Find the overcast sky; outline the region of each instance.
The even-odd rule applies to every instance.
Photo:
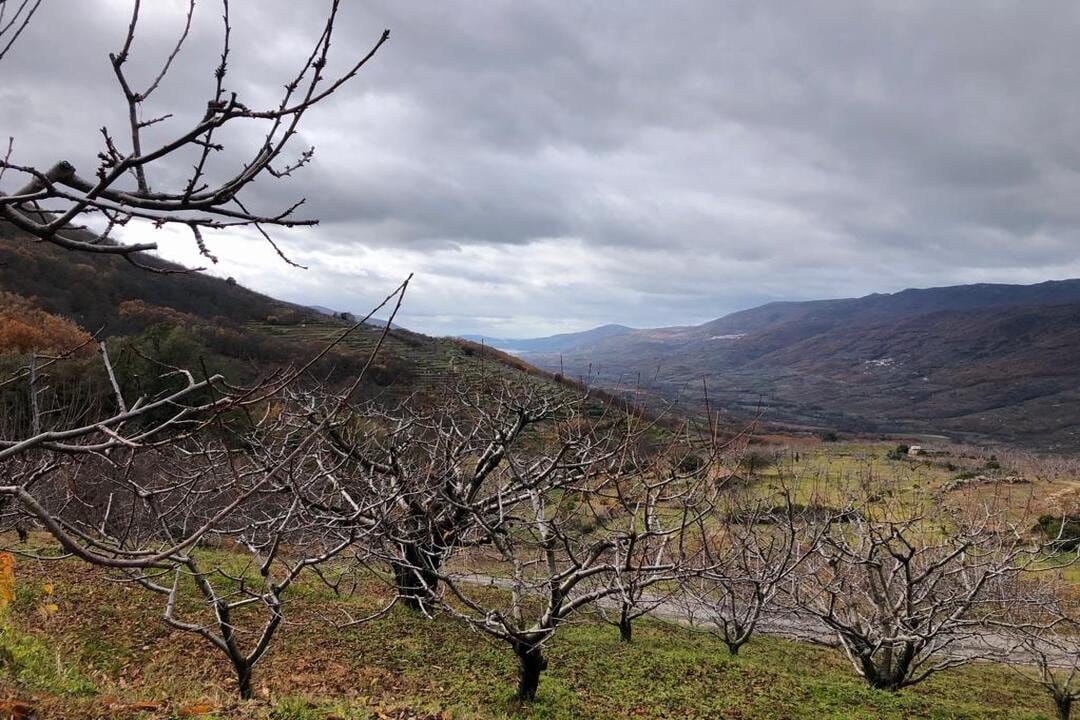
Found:
[[[208,270],[287,300],[361,312],[411,272],[417,273],[400,322],[422,332],[520,337],[587,328],[609,322],[646,326],[698,323],[769,300],[824,298],[969,282],[1030,282],[1080,276],[1080,8],[1075,2],[651,2],[410,2],[345,0],[331,71],[357,58],[389,27],[392,39],[358,78],[308,116],[295,152],[313,144],[316,161],[292,178],[255,187],[250,200],[267,211],[303,196],[318,228],[275,232],[275,238],[306,271],[286,266],[266,245],[246,235],[220,233],[209,241],[222,262]],[[127,0],[46,0],[35,23],[0,67],[0,137],[16,137],[14,161],[45,166],[63,158],[92,173],[102,125],[122,128],[124,106],[106,55],[120,45],[131,5]],[[233,0],[235,49],[228,86],[250,105],[268,104],[318,34],[323,2]],[[201,0],[189,45],[152,109],[175,114],[173,129],[202,112],[219,51],[220,11],[214,0]],[[178,31],[180,1],[153,0],[135,45],[135,58],[148,76]],[[188,236],[143,227],[127,230],[127,241],[157,240],[167,258],[200,262]],[[239,149],[258,141],[255,132],[230,138]]]

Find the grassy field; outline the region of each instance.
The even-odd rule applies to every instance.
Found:
[[[983,503],[1009,509],[1015,520],[1033,521],[1042,513],[1058,514],[1063,508],[1075,511],[1080,505],[1080,465],[1064,464],[1056,458],[1042,458],[1028,454],[1003,453],[1000,458],[991,451],[961,446],[943,446],[941,455],[919,457],[891,456],[898,444],[881,442],[850,442],[795,445],[753,446],[749,451],[768,458],[770,462],[754,470],[748,478],[764,491],[783,480],[793,485],[796,502],[818,501],[841,507],[861,487],[907,504],[970,507]]]
[[[381,599],[374,588],[353,599],[335,599],[323,586],[301,585],[271,652],[256,669],[257,700],[235,701],[225,658],[194,636],[169,630],[160,620],[160,600],[130,586],[109,581],[104,573],[70,562],[50,563],[18,562],[16,595],[0,631],[0,695],[32,704],[42,717],[85,718],[152,718],[192,717],[292,719],[391,718],[445,719],[450,718],[771,718],[896,718],[999,718],[1016,720],[1052,717],[1050,704],[1040,689],[1006,668],[982,665],[949,672],[896,695],[870,690],[856,677],[840,652],[771,638],[757,638],[735,659],[710,638],[655,622],[640,622],[632,645],[620,644],[615,628],[584,619],[560,632],[548,651],[551,667],[543,677],[537,703],[522,707],[511,699],[516,666],[509,649],[472,632],[445,616],[428,621],[400,610],[358,628],[339,629],[327,620],[372,607]]]

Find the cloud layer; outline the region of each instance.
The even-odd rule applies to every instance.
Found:
[[[288,300],[360,311],[410,272],[417,273],[402,323],[435,334],[465,332],[526,336],[616,322],[639,326],[696,323],[771,299],[832,297],[921,286],[987,281],[1026,282],[1080,275],[1080,92],[1074,70],[1080,63],[1080,9],[1073,3],[934,2],[657,3],[449,2],[424,6],[384,0],[347,4],[335,47],[339,66],[364,52],[386,26],[393,37],[369,69],[311,116],[296,147],[316,146],[315,162],[294,178],[253,188],[252,201],[269,208],[304,195],[321,226],[276,235],[306,272],[284,266],[270,249],[244,233],[222,234],[210,241],[223,262],[211,270]],[[45,1],[41,15],[0,70],[0,134],[16,137],[16,161],[48,165],[62,157],[92,168],[102,125],[121,127],[123,106],[105,54],[120,43],[130,6],[121,0]],[[319,31],[318,3],[235,3],[232,87],[249,105],[269,102]],[[191,43],[156,102],[180,122],[201,112],[221,38],[216,6],[201,1]],[[175,32],[182,3],[161,2],[147,15],[135,48],[148,76]],[[153,236],[171,258],[196,261],[188,237],[145,228],[128,230],[131,239]],[[258,141],[255,133],[233,138],[238,147]]]

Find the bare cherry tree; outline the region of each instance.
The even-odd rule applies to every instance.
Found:
[[[509,644],[519,661],[518,700],[534,700],[541,675],[548,665],[542,647],[574,613],[623,596],[626,576],[633,575],[641,588],[675,582],[686,559],[686,530],[696,521],[711,486],[707,464],[681,472],[674,463],[659,461],[648,466],[624,462],[638,434],[619,425],[601,430],[574,418],[553,428],[549,443],[509,454],[504,472],[516,478],[527,499],[497,514],[477,514],[474,533],[484,537],[485,542],[471,542],[469,551],[459,556],[457,572],[447,568],[439,575],[448,588],[441,600],[444,609],[476,629]]]
[[[224,429],[149,448],[124,448],[106,455],[80,456],[67,463],[56,463],[34,489],[54,524],[107,562],[97,562],[122,572],[122,579],[164,596],[163,621],[175,628],[199,635],[224,654],[232,666],[241,698],[252,697],[252,669],[266,652],[285,615],[285,595],[303,571],[330,560],[360,539],[361,527],[328,525],[301,500],[300,486],[310,492],[327,492],[326,476],[335,469],[319,467],[314,443],[267,478],[298,438],[280,430],[279,413],[264,413],[257,427],[244,430],[237,439]],[[47,560],[63,560],[51,552],[20,548],[19,552]],[[208,528],[194,545],[185,542],[201,528]]]
[[[399,599],[411,608],[426,613],[433,607],[441,569],[453,553],[473,543],[491,542],[485,534],[475,532],[478,526],[492,522],[530,498],[526,484],[533,476],[513,472],[508,463],[518,446],[541,442],[549,424],[573,415],[589,398],[529,379],[521,382],[499,377],[460,377],[432,396],[411,398],[389,409],[372,402],[354,415],[341,415],[329,427],[328,438],[335,455],[326,462],[347,462],[354,475],[342,476],[354,497],[363,497],[374,488],[381,495],[393,494],[396,506],[385,513],[382,553],[390,563]],[[318,417],[318,402],[312,404],[313,417]]]
[[[285,618],[287,592],[303,572],[334,559],[372,530],[372,526],[330,524],[302,498],[318,492],[324,504],[337,501],[330,477],[337,469],[319,465],[316,443],[308,451],[290,461],[277,478],[216,527],[209,539],[225,553],[188,552],[167,570],[130,570],[129,577],[140,585],[165,597],[164,621],[172,627],[197,634],[225,655],[232,666],[241,698],[253,697],[252,673]],[[153,507],[152,516],[161,523],[161,532],[175,544],[190,522],[198,526],[221,505],[258,483],[295,440],[289,432],[281,432],[280,414],[266,414],[264,426],[244,433],[240,448],[204,446],[179,451],[171,463],[158,458],[153,471],[166,477],[168,490]],[[371,508],[361,510],[370,517]]]
[[[359,375],[345,388],[324,394],[326,419],[309,426],[309,407],[293,402],[301,373],[290,370],[246,390],[222,384],[217,399],[208,400],[210,415],[199,417],[207,408],[170,404],[163,420],[151,422],[148,429],[102,428],[75,436],[79,441],[56,447],[51,438],[11,453],[4,466],[16,475],[10,488],[18,503],[13,509],[42,523],[69,555],[122,572],[129,581],[165,597],[164,620],[173,627],[200,635],[229,659],[242,697],[252,697],[252,669],[266,652],[284,617],[284,596],[303,571],[335,558],[377,527],[378,508],[391,505],[390,500],[369,492],[350,517],[327,517],[322,508],[353,503],[335,478],[343,463],[324,463],[331,455],[323,449],[328,423],[348,405],[380,348],[379,340]],[[231,551],[213,555],[201,549],[208,543]],[[386,300],[396,297],[395,315],[407,282]],[[116,384],[117,404],[126,405],[121,388]],[[62,559],[47,551],[40,559]]]
[[[690,423],[683,423],[667,442],[659,446],[639,443],[629,443],[619,471],[612,479],[609,491],[597,493],[593,498],[597,513],[606,516],[624,516],[628,532],[641,514],[654,519],[658,509],[654,506],[634,507],[633,513],[626,510],[639,499],[642,478],[668,477],[668,482],[694,482],[693,500],[699,527],[705,524],[715,508],[716,498],[735,474],[724,466],[722,460],[732,460],[744,450],[741,435],[722,441],[710,429],[696,428]],[[671,582],[658,583],[654,571],[670,553],[673,537],[667,533],[630,533],[620,562],[614,565],[612,582],[617,592],[596,606],[597,614],[605,621],[618,627],[621,641],[632,642],[634,621],[649,615],[670,616],[683,610],[681,581],[700,568],[701,538],[685,528],[679,528],[679,572],[671,574]],[[657,496],[645,495],[645,501],[657,501]],[[649,557],[655,558],[653,563],[642,562]],[[739,462],[729,462],[732,468]]]
[[[915,496],[900,502],[858,504],[857,511],[845,513],[847,522],[831,524],[812,558],[801,566],[789,586],[799,608],[831,631],[858,673],[871,687],[893,691],[921,682],[933,674],[984,656],[980,638],[1006,611],[1032,603],[1016,577],[1043,567],[1049,557],[1043,545],[1027,535],[1029,524],[990,502],[949,514],[923,497]]]
[[[734,488],[720,499],[714,511],[699,521],[696,536],[701,546],[699,564],[682,578],[681,605],[690,624],[714,634],[722,640],[732,655],[737,655],[771,611],[780,612],[786,587],[791,577],[817,549],[830,518],[816,510],[817,504],[801,505],[794,502],[790,488],[782,486],[774,492],[760,492],[753,488]]]
[[[1060,571],[1031,574],[1015,579],[1022,586],[1019,590],[1029,600],[1026,604],[1010,611],[992,625],[994,633],[985,637],[988,653],[994,660],[1005,664],[1025,679],[1037,683],[1050,696],[1059,720],[1069,720],[1073,706],[1080,698],[1080,624],[1077,620],[1077,597],[1071,584]]]
[[[1010,661],[1029,663],[1034,667],[1034,680],[1050,695],[1059,720],[1070,720],[1073,705],[1080,700],[1080,623],[1064,617],[1051,628],[1028,628],[1023,631],[1014,633],[1018,638],[1010,653]],[[1032,678],[1032,670],[1011,665],[1026,677]]]
[[[647,566],[637,565],[635,561],[643,551],[642,544],[653,543],[653,557],[662,558],[671,539],[665,536],[649,535],[633,539],[636,547],[628,547],[623,554],[623,562],[614,567],[616,592],[611,599],[596,606],[598,616],[604,621],[618,628],[620,640],[625,643],[633,642],[634,622],[643,617],[662,612],[677,604],[679,589],[675,583],[664,589],[654,580],[652,571],[655,565]]]
[[[108,57],[128,124],[121,132],[102,127],[98,166],[86,175],[62,158],[49,168],[19,164],[14,137],[0,153],[0,218],[38,239],[72,250],[121,255],[140,265],[137,253],[156,248],[156,243],[119,244],[114,238],[114,230],[135,220],[157,227],[176,225],[188,229],[203,256],[216,262],[204,236],[205,232],[247,226],[253,228],[285,258],[265,229],[270,226],[314,225],[318,220],[295,216],[304,200],[265,213],[249,207],[241,192],[257,181],[286,177],[311,161],[313,149],[290,150],[306,113],[354,78],[390,37],[385,30],[371,48],[333,77],[326,74],[341,0],[329,0],[321,31],[293,76],[285,79],[279,101],[271,107],[248,107],[230,83],[232,28],[229,1],[222,0],[222,37],[219,61],[210,69],[213,89],[202,106],[195,106],[196,122],[176,128],[174,118],[190,115],[189,108],[152,107],[152,100],[185,48],[197,6],[190,0],[175,44],[164,49],[147,81],[137,86],[129,73],[143,10],[141,0],[135,0],[122,44]],[[0,62],[31,21],[43,0],[0,1]],[[225,129],[250,124],[255,141],[245,153],[223,162]],[[180,167],[191,169],[177,181]],[[80,232],[86,226],[95,228],[93,233]],[[14,189],[3,190],[5,181]]]

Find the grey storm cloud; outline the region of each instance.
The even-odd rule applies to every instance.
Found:
[[[1080,275],[1080,43],[1080,7],[1073,3],[949,2],[580,2],[403,3],[345,2],[331,72],[367,50],[386,26],[392,40],[361,75],[308,117],[295,149],[315,145],[315,161],[295,177],[253,187],[250,201],[268,211],[305,196],[304,212],[322,219],[317,229],[281,233],[280,240],[309,271],[289,269],[240,232],[211,240],[223,263],[211,270],[288,299],[359,311],[405,272],[418,272],[405,317],[419,330],[520,335],[578,329],[605,322],[657,325],[698,322],[769,299],[828,297],[975,281],[1027,282]],[[62,158],[92,168],[102,125],[122,128],[124,108],[106,57],[121,41],[130,6],[126,0],[44,0],[41,15],[0,68],[0,134],[16,137],[15,161],[46,165]],[[323,2],[235,1],[231,87],[248,105],[269,104],[318,33]],[[155,101],[176,127],[200,114],[220,47],[217,4],[201,0],[189,45]],[[151,3],[135,45],[147,78],[177,32],[182,2]],[[194,257],[184,239],[164,237],[161,251],[180,260]],[[258,127],[227,139],[234,149],[258,147]],[[180,163],[164,169],[163,182],[185,170]]]

